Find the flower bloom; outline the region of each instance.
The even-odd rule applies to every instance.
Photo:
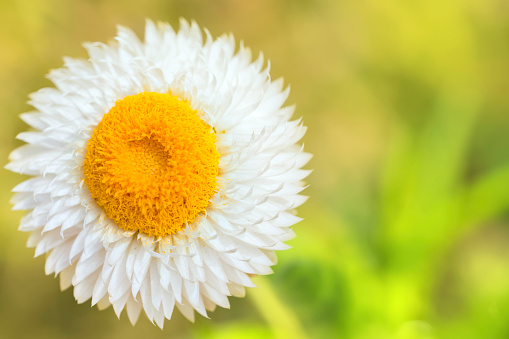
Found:
[[[253,286],[250,276],[269,274],[276,261],[275,251],[289,248],[284,242],[295,236],[290,227],[300,220],[293,211],[306,200],[300,193],[304,188],[303,180],[310,172],[300,168],[311,158],[298,144],[306,129],[299,120],[290,120],[294,109],[283,105],[289,93],[281,80],[271,81],[262,56],[252,62],[251,52],[241,44],[237,51],[232,35],[224,35],[216,39],[193,23],[182,22],[177,33],[167,24],[157,24],[147,21],[144,43],[130,30],[120,26],[115,40],[109,43],[86,43],[89,60],[66,58],[64,67],[50,72],[49,77],[56,87],[41,89],[30,96],[30,103],[36,110],[20,116],[34,130],[17,135],[26,144],[13,151],[7,169],[33,177],[14,187],[13,209],[29,211],[21,220],[20,230],[30,233],[27,246],[35,247],[35,256],[47,254],[45,274],[59,274],[62,290],[74,285],[74,295],[79,304],[90,299],[102,309],[112,305],[117,315],[125,308],[131,323],[135,323],[142,309],[161,328],[165,318],[170,319],[175,306],[187,319],[194,320],[194,310],[205,316],[217,306],[229,307],[228,296],[244,296],[244,288]]]

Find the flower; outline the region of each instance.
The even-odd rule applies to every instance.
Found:
[[[300,120],[289,121],[294,109],[283,105],[289,93],[281,79],[271,81],[268,68],[263,69],[263,55],[253,62],[250,51],[241,44],[237,52],[233,35],[224,35],[214,40],[206,29],[203,34],[197,24],[182,20],[177,33],[167,24],[147,22],[144,43],[128,28],[119,27],[115,41],[108,43],[86,43],[89,60],[64,58],[65,67],[50,71],[49,77],[57,88],[43,88],[30,96],[34,111],[20,116],[34,130],[17,135],[26,144],[13,151],[7,169],[33,177],[14,187],[13,210],[29,210],[21,220],[20,231],[30,232],[28,246],[35,247],[35,256],[47,254],[45,273],[59,275],[62,290],[74,285],[74,296],[79,304],[90,299],[102,309],[112,305],[118,317],[124,309],[133,325],[143,309],[150,320],[162,328],[165,318],[170,319],[175,306],[192,322],[195,310],[204,316],[217,306],[229,307],[228,296],[244,296],[244,288],[253,286],[250,276],[273,273],[270,267],[276,263],[275,250],[287,249],[285,242],[294,236],[291,226],[299,221],[293,210],[306,200],[299,194],[304,188],[303,179],[310,173],[302,168],[311,157],[297,144],[306,131]]]

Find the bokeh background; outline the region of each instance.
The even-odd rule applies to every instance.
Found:
[[[0,179],[0,338],[429,338],[509,338],[509,2],[505,0],[260,0],[179,1],[81,0],[0,0],[0,164],[5,165],[9,151],[20,144],[14,136],[27,128],[17,115],[31,109],[26,103],[28,93],[52,84],[44,77],[48,70],[62,66],[62,56],[86,57],[82,41],[107,41],[114,37],[116,24],[129,26],[142,36],[146,18],[170,22],[176,28],[179,17],[195,20],[215,36],[231,31],[257,54],[261,50],[271,61],[273,79],[283,76],[292,89],[288,104],[297,103],[296,117],[302,116],[309,129],[304,141],[306,149],[316,155],[307,168],[314,168],[306,192],[311,198],[298,212],[306,219],[295,227],[298,237],[290,242],[294,249],[282,252],[274,275],[255,279],[259,288],[249,290],[246,299],[231,299],[231,310],[218,309],[207,319],[199,317],[193,325],[176,312],[162,332],[142,316],[133,328],[124,313],[118,321],[112,310],[99,311],[88,303],[77,305],[70,290],[60,293],[58,279],[44,275],[44,258],[33,259],[33,249],[24,248],[27,235],[16,230],[22,213],[10,212],[10,189],[23,178],[2,169]]]

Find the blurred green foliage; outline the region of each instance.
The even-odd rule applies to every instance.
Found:
[[[132,328],[124,314],[118,321],[111,310],[101,312],[75,303],[71,291],[60,292],[57,280],[43,275],[43,258],[32,259],[33,250],[23,247],[27,236],[16,231],[21,213],[10,212],[10,188],[23,179],[2,169],[0,187],[0,338],[263,338],[509,338],[509,113],[509,2],[502,0],[384,0],[302,0],[254,1],[222,0],[211,2],[192,0],[166,1],[0,0],[0,155],[5,164],[8,153],[18,144],[13,137],[26,128],[17,115],[31,109],[26,103],[28,93],[52,84],[43,77],[49,69],[60,67],[62,55],[85,57],[82,41],[107,41],[114,36],[116,23],[129,26],[142,36],[145,17],[178,25],[178,17],[193,19],[216,35],[231,31],[256,52],[263,51],[271,60],[273,78],[283,76],[293,89],[288,103],[295,103],[309,129],[304,141],[307,150],[316,155],[309,166],[315,170],[308,180],[310,201],[298,211],[306,219],[295,227],[298,237],[290,242],[294,249],[281,253],[275,275],[255,278],[259,288],[249,290],[246,299],[232,299],[231,311],[219,309],[192,325],[176,313],[162,332],[143,318]]]

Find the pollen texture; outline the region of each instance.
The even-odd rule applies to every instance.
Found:
[[[108,113],[103,116],[87,145],[84,167],[85,182],[92,197],[104,210],[109,218],[124,230],[135,231],[152,236],[163,236],[175,233],[194,221],[207,208],[210,198],[216,193],[219,157],[215,144],[216,136],[211,127],[201,119],[188,103],[170,94],[146,92],[118,100]]]

